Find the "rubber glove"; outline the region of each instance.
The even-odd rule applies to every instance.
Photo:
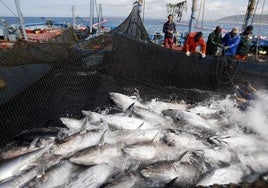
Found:
[[[204,58],[207,56],[203,53],[201,53],[201,57]]]
[[[188,50],[186,53],[186,56],[190,56],[190,52]]]

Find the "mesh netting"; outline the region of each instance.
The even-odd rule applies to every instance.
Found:
[[[103,77],[92,65],[108,58],[106,56],[103,60],[103,55],[112,50],[112,37],[115,32],[134,39],[150,42],[149,38],[138,12],[138,6],[134,6],[132,11],[125,21],[114,30],[89,40],[78,42],[73,29],[69,28],[64,34],[50,41],[42,43],[31,43],[22,41],[18,41],[12,49],[0,50],[0,78],[1,82],[0,97],[0,136],[1,146],[11,141],[14,136],[25,130],[39,127],[60,126],[63,124],[59,121],[59,117],[67,116],[82,118],[81,110],[86,109],[94,109],[100,106],[104,106],[110,103],[107,97],[107,93],[115,88],[120,90],[121,85],[117,86],[116,82],[107,84],[104,80],[108,78],[110,83],[113,78],[108,76]]]
[[[107,93],[113,91],[121,92],[132,83],[127,80],[136,81],[134,84],[149,85],[159,89],[170,87],[173,92],[176,87],[210,89],[221,88],[220,80],[228,83],[229,79],[220,75],[216,78],[215,70],[222,72],[225,63],[223,59],[216,59],[208,56],[205,61],[194,55],[189,59],[184,54],[173,50],[165,49],[152,43],[140,17],[138,6],[134,6],[129,16],[115,30],[86,41],[78,41],[71,28],[55,40],[44,43],[28,43],[20,42],[13,49],[0,51],[0,136],[1,146],[7,143],[24,130],[39,127],[63,126],[59,119],[63,116],[82,118],[81,110],[94,110],[100,106],[104,107],[111,105]],[[191,96],[191,100],[199,101],[203,99],[200,93],[195,96]],[[265,84],[267,88],[268,78],[267,71],[263,71],[262,76],[266,76]],[[125,78],[119,82],[116,77]],[[189,92],[184,95],[189,98]],[[178,59],[182,62],[178,65]],[[250,67],[251,71],[255,67]]]

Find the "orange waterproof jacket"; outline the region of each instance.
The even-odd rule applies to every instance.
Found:
[[[185,51],[196,52],[196,47],[199,46],[201,47],[201,52],[204,54],[206,54],[206,44],[204,38],[202,37],[196,42],[194,41],[194,37],[196,34],[196,32],[193,32],[189,34],[186,41],[184,48]]]

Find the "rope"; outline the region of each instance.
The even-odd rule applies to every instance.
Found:
[[[219,83],[227,85],[227,84],[232,83],[233,86],[235,86],[234,82],[233,81],[236,76],[238,71],[237,71],[240,64],[240,60],[237,66],[236,67],[235,72],[231,78],[231,76],[228,71],[227,69],[227,73],[229,80],[230,81],[222,81],[220,80],[218,75],[219,63],[219,57],[220,57],[219,55],[217,59],[216,72],[216,78]],[[226,55],[224,55],[225,65],[228,70],[228,65]]]
[[[5,4],[2,0],[1,0],[0,1],[12,14],[17,18],[19,17]]]
[[[257,36],[258,36],[256,46],[256,52],[255,56],[256,54],[256,59],[261,62],[263,60],[259,59],[258,50],[258,46],[260,39],[259,35],[260,35],[261,26],[262,22],[262,18],[265,4],[265,0],[263,0],[263,3],[261,13],[259,19],[258,31]]]
[[[196,27],[197,28],[200,18],[201,10],[202,12],[202,16],[200,28],[202,28],[200,30],[202,31],[203,30],[204,18],[205,3],[205,0],[202,0],[200,4],[198,16],[196,24],[195,28]]]
[[[253,24],[255,17],[257,9],[259,2],[259,0],[257,0],[256,6],[254,12],[253,17],[252,15],[251,26]]]
[[[201,32],[203,30],[204,20],[205,4],[205,0],[203,0],[203,6],[202,15],[201,28]]]
[[[203,0],[201,0],[201,1],[198,14],[197,20],[195,26],[195,28],[197,28],[200,16],[201,10],[201,8]]]

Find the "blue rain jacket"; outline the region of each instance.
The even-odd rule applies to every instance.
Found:
[[[235,35],[237,36],[231,37],[231,32],[228,33],[224,36],[222,40],[222,44],[225,46],[228,46],[229,48],[225,50],[225,55],[228,56],[235,56],[238,44],[239,44],[240,40],[240,36],[239,34]]]

